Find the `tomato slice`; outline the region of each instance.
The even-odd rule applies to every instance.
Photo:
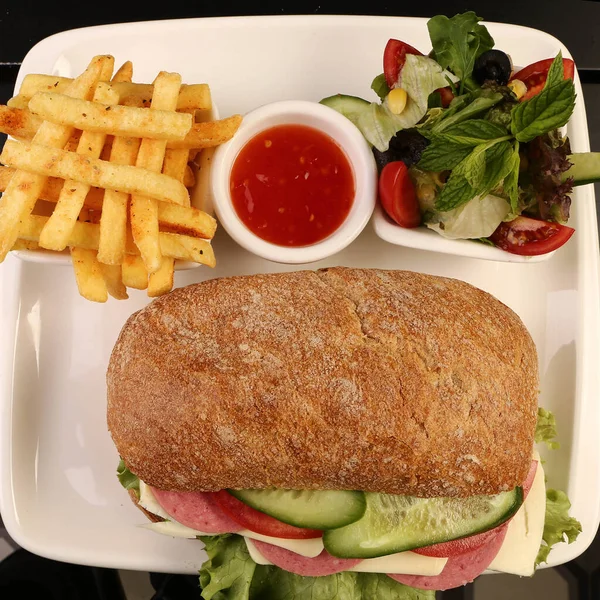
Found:
[[[441,99],[442,107],[447,108],[450,104],[454,97],[452,90],[449,86],[444,88],[440,88],[437,90],[440,94]]]
[[[225,489],[215,493],[215,499],[223,511],[232,519],[247,529],[260,534],[287,539],[308,539],[321,537],[322,531],[296,527],[282,522],[251,507],[245,504],[230,494]]]
[[[399,74],[406,60],[406,54],[422,55],[422,53],[413,47],[397,39],[390,39],[387,43],[384,51],[383,60],[384,73],[388,86],[392,89],[397,82]]]
[[[517,79],[523,82],[527,88],[527,92],[521,99],[521,101],[527,100],[536,95],[542,90],[546,82],[549,69],[554,59],[546,59],[532,64],[522,69],[511,77],[511,81]],[[563,58],[564,79],[574,79],[575,65],[573,60]]]
[[[558,249],[568,241],[575,231],[573,228],[556,223],[520,216],[509,222],[503,222],[489,238],[495,245],[510,253],[528,256],[542,255]]]
[[[399,225],[406,228],[413,228],[419,226],[421,222],[421,213],[414,186],[410,178],[406,164],[400,160],[389,163],[383,168],[379,178],[379,198],[386,213]]]

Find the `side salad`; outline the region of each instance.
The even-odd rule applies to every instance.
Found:
[[[383,54],[383,73],[374,78],[371,87],[381,101],[373,103],[358,97],[339,94],[320,100],[352,121],[372,146],[379,171],[379,198],[384,211],[398,226],[411,228],[424,225],[449,239],[471,239],[499,247],[508,252],[529,256],[545,254],[563,246],[575,232],[568,225],[572,187],[600,180],[600,153],[572,154],[569,141],[561,130],[571,117],[575,105],[574,62],[560,54],[516,71],[508,54],[496,47],[493,38],[474,11],[448,17],[439,14],[427,22],[432,48],[427,56],[401,40],[389,39]]]

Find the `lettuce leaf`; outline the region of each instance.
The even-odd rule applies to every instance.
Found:
[[[140,493],[139,486],[139,478],[130,471],[126,466],[123,460],[121,459],[118,465],[117,470],[117,476],[122,486],[127,490],[133,489],[136,493],[138,497]]]
[[[483,197],[476,197],[458,207],[448,211],[430,213],[426,221],[427,227],[436,231],[444,237],[451,239],[476,239],[489,237],[508,214],[510,210],[510,206],[506,200],[499,196],[489,194]]]
[[[320,577],[303,577],[285,571],[274,566],[258,565],[250,558],[244,539],[237,535],[229,534],[199,538],[205,543],[208,559],[200,570],[200,583],[204,600],[435,600],[435,592],[418,590],[401,584],[382,574],[345,572],[333,575]]]
[[[356,124],[367,141],[374,146],[381,152],[388,150],[390,140],[399,130],[413,128],[427,113],[429,95],[438,88],[446,86],[448,82],[442,69],[438,63],[425,56],[418,56],[409,54],[401,72],[400,87],[407,92],[407,105],[400,115],[396,115],[390,111],[387,104],[387,99],[381,104],[373,103],[359,115]]]
[[[557,436],[556,421],[553,413],[539,406],[538,411],[538,416],[535,433],[535,443],[545,442],[549,449],[558,449],[560,446],[558,442],[552,440]]]
[[[567,540],[569,544],[575,541],[582,530],[581,523],[568,514],[571,504],[566,494],[559,490],[547,489],[546,494],[546,506],[545,521],[543,533],[543,541],[536,559],[536,566],[543,562],[546,562],[553,545]]]

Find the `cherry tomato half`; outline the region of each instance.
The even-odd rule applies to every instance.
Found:
[[[384,74],[388,85],[391,89],[397,83],[399,74],[406,60],[406,54],[422,55],[422,53],[413,47],[399,40],[391,39],[387,43],[384,51],[383,60]]]
[[[509,222],[503,222],[489,238],[495,245],[510,253],[528,256],[542,255],[558,249],[568,241],[575,231],[573,228],[556,223],[520,216]]]
[[[236,498],[225,490],[222,490],[215,493],[215,499],[223,511],[232,519],[242,526],[254,532],[269,536],[287,539],[308,539],[321,537],[322,533],[321,531],[296,527],[282,522],[251,507]]]
[[[381,172],[379,179],[379,196],[382,206],[389,217],[402,227],[411,228],[419,226],[421,222],[421,213],[414,186],[410,178],[406,164],[401,161],[394,161],[385,165]]]
[[[527,100],[538,94],[543,88],[546,82],[549,69],[554,59],[546,59],[532,64],[522,69],[511,77],[511,81],[517,79],[523,82],[527,88],[527,92],[521,99],[521,101]],[[563,59],[564,79],[573,79],[574,75],[575,67],[573,60],[569,59]]]

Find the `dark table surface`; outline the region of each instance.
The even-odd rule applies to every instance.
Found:
[[[452,15],[467,10],[474,10],[486,20],[518,24],[544,30],[561,40],[569,49],[575,59],[583,87],[588,119],[592,150],[600,151],[600,41],[600,0],[542,1],[489,1],[424,0],[414,3],[373,0],[360,6],[346,2],[298,2],[293,0],[274,2],[267,0],[251,5],[227,0],[200,2],[170,0],[167,7],[148,3],[106,2],[94,4],[69,0],[61,2],[17,1],[13,0],[0,9],[0,103],[4,103],[13,93],[14,82],[21,62],[32,46],[49,35],[74,28],[120,22],[194,17],[272,14],[362,14],[430,17],[436,14]],[[579,558],[557,569],[569,581],[571,600],[598,600],[600,596],[600,534],[590,549]],[[472,598],[471,586],[444,593],[444,599]],[[600,192],[597,186],[597,205]]]

